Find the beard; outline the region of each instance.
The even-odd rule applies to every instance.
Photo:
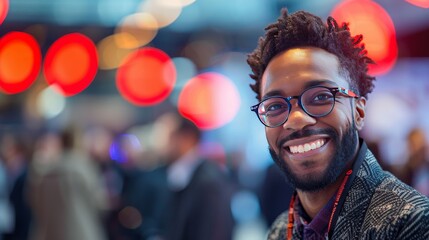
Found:
[[[320,191],[337,180],[340,175],[344,172],[347,165],[353,158],[358,142],[357,131],[353,124],[347,130],[344,136],[340,140],[339,137],[333,129],[313,130],[305,130],[301,132],[297,132],[289,136],[289,139],[307,136],[314,134],[328,134],[335,145],[335,150],[334,154],[330,160],[328,166],[322,174],[315,174],[301,175],[298,173],[293,173],[285,160],[281,155],[277,155],[270,145],[269,150],[271,156],[274,161],[283,172],[285,174],[287,182],[294,188],[304,191],[313,192]],[[280,152],[284,151],[280,146],[287,140],[282,140],[279,145]]]

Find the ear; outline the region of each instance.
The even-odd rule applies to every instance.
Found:
[[[360,97],[356,100],[355,117],[355,124],[357,129],[360,130],[362,129],[364,125],[365,112],[366,100],[367,102],[366,98],[362,97]]]

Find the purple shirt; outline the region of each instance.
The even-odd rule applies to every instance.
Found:
[[[327,233],[329,221],[331,214],[336,194],[335,193],[328,202],[319,212],[312,220],[305,212],[299,200],[299,197],[296,198],[297,200],[294,205],[294,218],[297,224],[297,228],[301,236],[303,236],[302,239],[326,239],[325,233]]]

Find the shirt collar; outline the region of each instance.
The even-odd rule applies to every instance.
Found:
[[[316,235],[321,236],[319,237],[324,237],[327,231],[328,225],[336,194],[334,194],[328,202],[311,221],[308,221],[309,217],[305,212],[298,197],[294,207],[295,208],[294,215],[295,213],[294,219],[298,219],[297,224],[298,229],[301,230],[304,237],[304,239],[311,239],[311,236]]]

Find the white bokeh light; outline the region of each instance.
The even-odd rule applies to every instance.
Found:
[[[143,13],[147,13],[153,16],[157,21],[160,28],[165,27],[169,25],[175,21],[180,15],[182,11],[182,6],[174,4],[168,3],[168,1],[162,0],[163,1],[157,0],[148,0],[146,1],[145,1],[140,5],[139,12]]]
[[[37,99],[37,107],[42,116],[46,119],[51,119],[57,116],[63,112],[65,108],[66,104],[66,100],[64,96],[54,89],[52,89],[56,86],[50,86],[43,90],[39,95]]]

